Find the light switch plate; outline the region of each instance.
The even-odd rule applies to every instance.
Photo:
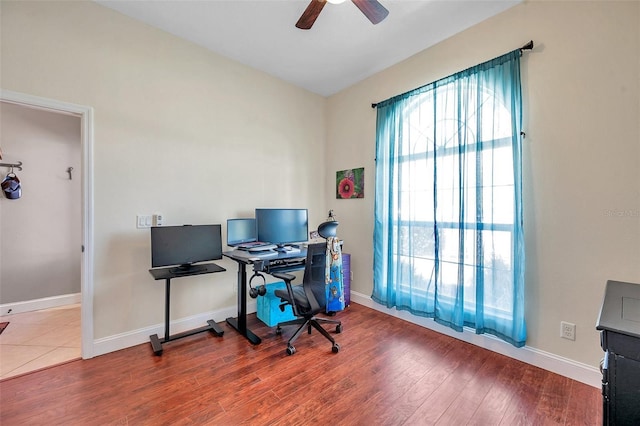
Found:
[[[136,226],[138,229],[149,228],[152,226],[152,216],[150,215],[137,215],[136,218]]]

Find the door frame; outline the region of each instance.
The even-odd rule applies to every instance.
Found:
[[[81,285],[81,352],[83,360],[94,357],[93,316],[93,296],[94,292],[93,277],[94,261],[93,257],[94,239],[93,230],[94,226],[93,217],[93,166],[94,120],[92,107],[65,102],[2,89],[0,89],[0,101],[33,108],[46,110],[52,112],[75,116],[81,118],[81,156],[82,202],[82,236]]]

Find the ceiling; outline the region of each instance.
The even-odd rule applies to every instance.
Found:
[[[311,0],[93,0],[100,4],[225,56],[323,96],[330,96],[451,36],[517,4],[523,0],[379,0],[389,11],[388,18],[374,26],[350,0],[340,4],[327,4],[310,30],[299,30],[295,24]]]

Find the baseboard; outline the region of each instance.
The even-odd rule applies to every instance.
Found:
[[[94,340],[93,347],[93,355],[97,356],[134,346],[150,342],[149,336],[157,333],[160,338],[164,337],[164,323],[160,323],[155,325],[131,331]],[[212,319],[217,323],[225,321],[228,317],[237,317],[238,313],[236,306],[213,311],[211,311],[184,318],[175,320],[170,322],[170,333],[171,335],[205,326],[208,320]],[[253,300],[247,302],[247,314],[255,313],[257,309],[257,303]],[[170,349],[171,342],[166,345]],[[151,354],[151,348],[149,345],[149,350]]]
[[[74,304],[81,303],[81,293],[77,293],[73,294],[70,294],[31,300],[4,304],[0,304],[0,315],[15,314],[39,310],[52,308]]]
[[[470,328],[468,332],[460,333],[441,325],[431,319],[413,315],[406,311],[399,311],[395,309],[390,309],[373,301],[371,297],[351,290],[350,296],[352,301],[375,310],[466,342],[544,369],[597,388],[601,388],[602,376],[598,368],[528,346],[517,348],[491,335],[477,335]]]

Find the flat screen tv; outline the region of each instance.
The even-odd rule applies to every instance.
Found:
[[[227,219],[227,245],[231,247],[237,246],[243,244],[257,241],[257,237],[256,218],[240,218],[238,219]]]
[[[170,271],[177,273],[184,273],[193,272],[204,268],[194,263],[222,259],[221,225],[215,224],[213,225],[191,225],[151,227],[151,248],[152,268],[158,267],[177,266]]]
[[[306,242],[308,239],[308,213],[307,209],[301,209],[281,208],[269,209],[259,208],[255,210],[255,216],[257,224],[257,236],[259,241],[267,242],[277,245],[281,247],[291,243]]]

